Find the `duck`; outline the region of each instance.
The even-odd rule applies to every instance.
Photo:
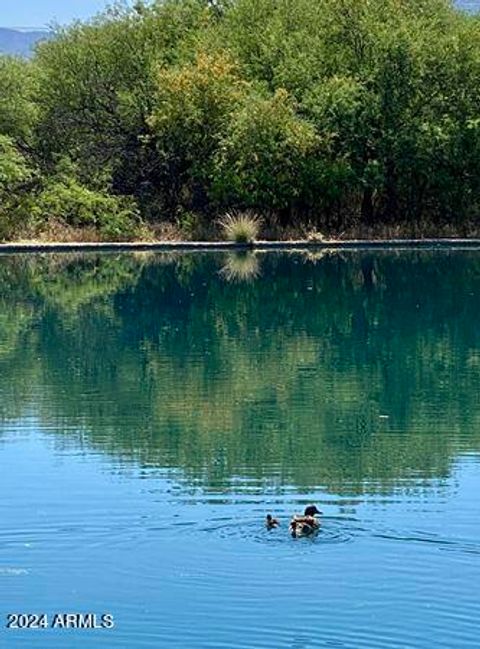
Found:
[[[292,537],[297,538],[301,536],[307,536],[312,534],[319,529],[320,523],[316,516],[323,513],[314,505],[310,505],[305,508],[303,515],[296,514],[293,516],[289,526],[289,531]]]
[[[267,514],[265,523],[266,527],[270,530],[276,528],[280,525],[280,522],[275,518],[273,518],[271,514]]]
[[[309,523],[305,522],[300,522],[294,519],[291,522],[289,526],[289,531],[292,537],[295,538],[312,535],[316,530],[314,526]]]

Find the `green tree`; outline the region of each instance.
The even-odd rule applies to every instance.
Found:
[[[235,120],[233,113],[244,100],[249,91],[249,85],[240,78],[236,64],[229,55],[221,52],[212,55],[200,51],[193,62],[179,67],[161,68],[158,73],[154,112],[148,121],[162,171],[162,189],[168,207],[173,208],[177,205],[195,209],[205,209],[214,172],[214,156],[230,122]]]
[[[243,206],[282,211],[290,211],[300,204],[304,196],[310,157],[314,154],[317,144],[317,139],[313,126],[298,116],[285,90],[279,90],[271,97],[251,96],[231,117],[229,128],[219,145],[216,160],[215,194],[220,202],[227,203],[233,200]]]
[[[0,134],[0,240],[8,237],[19,227],[25,223],[28,211],[24,194],[25,187],[29,184],[33,175],[32,170],[24,156],[17,148],[13,139]]]
[[[109,170],[114,190],[120,193],[148,193],[156,182],[155,171],[157,162],[155,150],[145,145],[145,137],[148,133],[147,119],[153,111],[158,66],[174,64],[188,56],[191,50],[194,33],[204,27],[208,17],[208,10],[200,0],[167,0],[148,7],[138,2],[133,9],[116,6],[89,23],[77,23],[70,27],[58,29],[55,38],[41,45],[37,57],[40,80],[38,102],[41,115],[39,130],[39,143],[47,160],[56,154],[68,152],[69,156],[79,164],[80,172],[88,183],[95,172]]]
[[[34,100],[34,94],[36,82],[35,69],[33,63],[12,57],[0,56],[0,134],[11,137],[24,145],[30,140],[33,128],[36,124],[37,114],[37,106]]]

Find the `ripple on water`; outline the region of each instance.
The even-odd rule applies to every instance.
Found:
[[[354,540],[356,527],[352,522],[332,517],[324,517],[320,528],[314,535],[293,539],[288,531],[288,519],[283,520],[278,528],[269,530],[257,521],[247,520],[240,520],[228,517],[209,519],[206,524],[199,527],[201,532],[226,539],[238,539],[250,542],[279,545],[288,544],[293,542],[315,544],[315,545],[348,543]]]
[[[472,540],[454,538],[422,530],[409,530],[381,528],[372,521],[362,521],[354,517],[332,516],[323,516],[320,529],[312,536],[293,539],[288,532],[289,516],[285,516],[280,519],[280,527],[270,530],[266,529],[261,518],[224,516],[209,517],[206,521],[178,520],[150,529],[151,532],[176,533],[181,530],[183,534],[207,534],[220,539],[238,540],[263,544],[285,545],[293,542],[314,545],[326,545],[351,543],[362,538],[367,539],[371,538],[385,541],[418,544],[428,544],[439,551],[460,554],[480,555],[480,543]]]
[[[452,538],[447,536],[419,530],[400,530],[388,529],[378,530],[372,529],[371,536],[389,541],[402,542],[400,543],[428,544],[440,551],[462,554],[480,554],[480,542],[458,538]]]

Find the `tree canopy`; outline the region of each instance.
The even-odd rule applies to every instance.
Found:
[[[2,144],[1,157],[11,156],[10,168],[22,160],[34,181],[22,184],[22,215],[8,218],[10,224],[53,217],[75,223],[71,204],[97,193],[102,215],[91,216],[94,227],[112,212],[117,220],[109,235],[135,232],[139,212],[147,223],[179,219],[192,212],[211,222],[226,209],[254,209],[289,226],[309,223],[326,230],[357,224],[434,221],[456,225],[475,222],[480,212],[480,17],[457,10],[449,0],[158,0],[148,5],[138,1],[132,9],[118,4],[89,22],[58,28],[54,38],[40,44],[30,62],[0,56],[0,133],[10,144]],[[70,206],[52,211],[44,193],[61,192],[56,204]],[[60,187],[55,180],[67,165],[72,177]]]

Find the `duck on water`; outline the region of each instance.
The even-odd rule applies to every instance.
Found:
[[[292,518],[289,525],[289,532],[293,538],[311,535],[318,530],[320,526],[320,522],[316,516],[323,513],[314,505],[310,505],[305,508],[303,515],[299,514],[295,514]],[[265,522],[267,529],[272,530],[280,525],[279,521],[268,514]]]
[[[319,529],[320,525],[320,520],[315,516],[323,514],[315,505],[310,505],[306,507],[303,515],[295,514],[290,521],[289,530],[290,534],[294,538],[311,535]]]

